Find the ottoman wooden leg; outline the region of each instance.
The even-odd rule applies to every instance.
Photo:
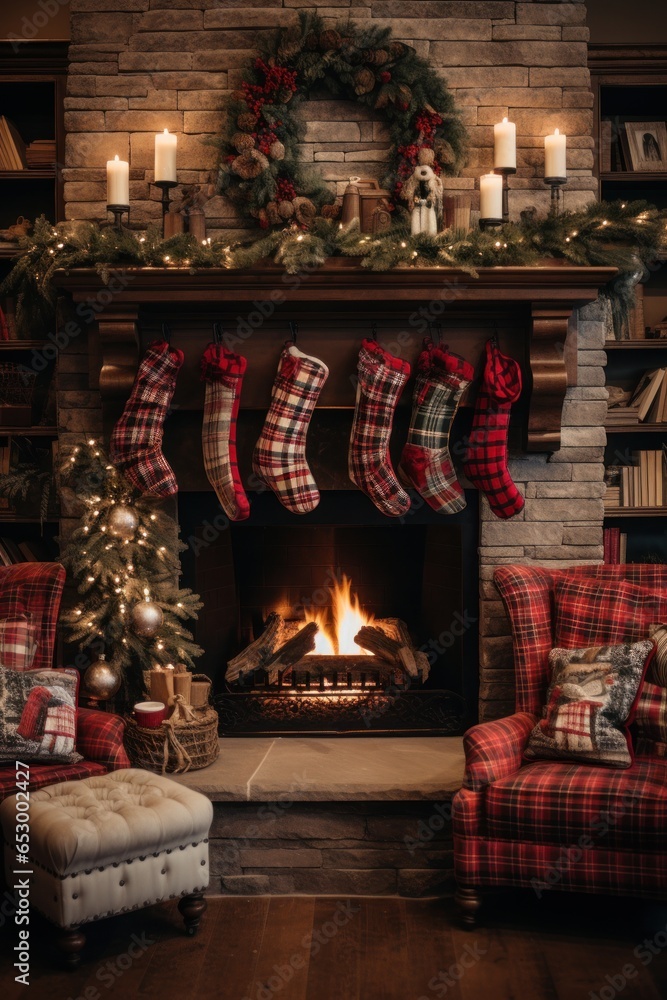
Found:
[[[207,907],[207,903],[202,893],[195,893],[181,898],[178,904],[178,908],[183,917],[187,934],[191,936],[196,935],[200,921]]]
[[[72,970],[76,969],[80,963],[81,959],[81,953],[86,941],[85,936],[79,928],[70,928],[62,931],[57,940],[57,946],[62,956],[67,967]]]

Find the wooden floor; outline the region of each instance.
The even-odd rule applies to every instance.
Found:
[[[8,921],[0,933],[0,999],[100,1000],[105,997],[223,1000],[441,1000],[442,996],[456,1000],[599,1000],[664,1000],[667,996],[667,906],[554,894],[538,902],[532,895],[502,894],[486,904],[484,924],[474,931],[459,930],[451,900],[410,901],[396,898],[273,897],[209,899],[209,908],[197,938],[185,937],[175,905],[156,907],[89,926],[84,964],[74,974],[56,970],[50,962],[51,929],[38,917],[32,921],[32,971],[29,989],[15,983],[9,955],[16,941],[16,928]],[[647,939],[656,955],[642,944]]]

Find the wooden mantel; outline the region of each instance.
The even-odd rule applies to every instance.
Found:
[[[491,317],[497,312],[517,310],[527,317],[526,363],[532,380],[525,447],[531,451],[556,450],[560,445],[561,414],[566,388],[576,369],[576,347],[570,322],[574,308],[596,299],[600,288],[614,277],[616,269],[560,266],[480,268],[477,277],[452,268],[400,268],[380,274],[359,266],[358,260],[335,258],[321,268],[291,276],[272,263],[245,270],[209,269],[190,273],[189,269],[117,267],[108,293],[95,269],[77,269],[56,274],[56,283],[78,303],[87,303],[103,292],[97,323],[98,337],[92,382],[98,382],[104,403],[113,407],[129,395],[138,363],[139,349],[139,322],[148,324],[150,315],[158,313],[164,318],[189,316],[197,312],[221,313],[221,307],[247,307],[266,302],[273,304],[276,315],[287,306],[302,310],[353,315],[372,309],[379,318],[392,316],[402,309],[408,312],[431,302],[447,302],[447,317],[477,310]],[[455,338],[448,337],[454,349],[458,348]]]

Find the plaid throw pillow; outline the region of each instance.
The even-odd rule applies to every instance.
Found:
[[[604,764],[625,769],[632,763],[632,746],[627,726],[632,720],[632,712],[646,667],[655,646],[650,639],[632,644],[608,645],[577,649],[554,648],[549,655],[552,677],[542,718],[532,732],[524,755],[527,760],[546,759],[582,761],[591,764]]]
[[[26,615],[0,620],[0,667],[13,670],[29,670],[32,666],[37,649],[36,628]]]
[[[578,649],[600,643],[630,643],[639,641],[648,635],[650,623],[667,620],[667,592],[653,591],[630,582],[620,581],[608,581],[581,578],[575,579],[556,580],[554,588],[555,614],[555,627],[554,642],[556,646],[571,649]]]
[[[638,756],[667,757],[667,688],[653,683],[647,679],[642,686],[637,705],[635,718],[637,729],[637,737],[636,750]],[[649,677],[653,675],[653,670],[655,659],[655,655],[648,670]]]
[[[78,671],[44,669],[32,671],[18,671],[5,669],[0,671],[0,761],[13,761],[17,759],[30,762],[75,763],[83,759],[75,750]]]
[[[662,687],[667,688],[667,623],[654,624],[649,627],[649,635],[656,644],[656,651],[651,663],[649,678],[652,682]]]

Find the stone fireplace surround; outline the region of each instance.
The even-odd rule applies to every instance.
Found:
[[[159,219],[158,192],[151,186],[154,133],[166,127],[179,135],[179,179],[184,183],[204,182],[215,162],[215,150],[200,141],[220,131],[226,97],[237,86],[260,34],[291,22],[304,0],[71,0],[72,38],[65,120],[67,135],[64,177],[67,218],[105,218],[105,161],[117,154],[130,160],[133,222]],[[372,799],[323,784],[320,796],[289,792],[299,774],[298,753],[308,760],[333,759],[331,746],[296,746],[303,741],[270,741],[253,747],[240,739],[223,743],[223,778],[204,770],[182,779],[218,799],[212,838],[212,890],[238,893],[308,891],[418,894],[439,891],[451,870],[449,798],[461,779],[460,742],[450,758],[441,742],[434,749],[439,759],[428,780],[422,765],[381,789],[381,765],[366,785]],[[511,215],[531,205],[546,211],[548,195],[542,181],[543,136],[557,126],[569,136],[566,208],[576,208],[594,198],[592,104],[587,58],[585,3],[498,0],[331,0],[318,11],[332,24],[341,17],[390,25],[396,37],[410,43],[443,74],[454,92],[470,135],[470,156],[460,177],[446,181],[448,193],[471,192],[475,208],[475,179],[492,167],[492,125],[505,114],[518,124],[518,170],[511,182]],[[492,579],[495,566],[513,561],[558,567],[602,560],[604,416],[605,313],[599,302],[579,300],[570,326],[567,389],[563,382],[545,410],[557,410],[562,431],[556,451],[552,439],[525,451],[526,410],[516,409],[511,447],[511,472],[527,501],[525,511],[508,523],[496,520],[482,499],[479,518],[480,719],[496,718],[513,710],[513,672],[509,628]],[[105,326],[72,340],[59,354],[58,394],[60,442],[64,447],[84,434],[100,434],[128,388],[137,349],[128,368],[127,343],[137,336],[132,314],[116,354],[113,342],[118,322],[106,343],[107,376],[118,376],[121,389],[103,401],[98,386]],[[327,99],[310,102],[303,111],[308,126],[302,154],[341,192],[350,173],[377,174],[387,139],[381,125],[361,107]],[[209,231],[223,231],[233,240],[243,225],[224,198],[215,197],[206,206]],[[542,328],[549,344],[537,382],[555,365],[562,377],[564,336]],[[278,785],[260,787],[275,761]],[[363,751],[372,766],[374,750],[368,740]],[[150,322],[142,317],[142,339],[151,333]],[[386,738],[377,752],[385,756],[392,751]],[[524,376],[536,376],[523,355]],[[283,760],[285,742],[297,757]],[[427,740],[421,739],[421,754],[428,756]],[[403,752],[409,755],[411,740],[403,740]],[[539,415],[532,429],[543,430]]]

